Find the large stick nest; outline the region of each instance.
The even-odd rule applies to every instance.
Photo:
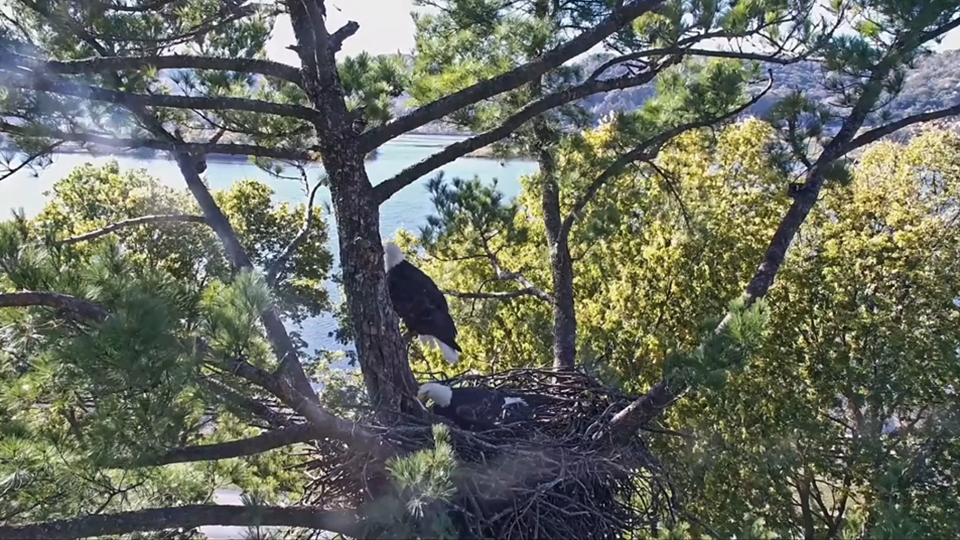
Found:
[[[466,375],[440,382],[454,388],[472,386],[499,389],[524,397],[533,409],[532,418],[494,430],[476,433],[460,430],[441,417],[433,417],[430,421],[450,424],[451,441],[459,464],[455,477],[456,494],[441,507],[461,538],[521,539],[622,539],[640,530],[655,530],[661,520],[672,514],[674,497],[640,436],[614,439],[604,434],[603,428],[612,416],[636,398],[606,387],[584,373],[524,369],[489,375]],[[391,488],[383,469],[371,467],[369,458],[332,441],[317,442],[308,467],[315,475],[305,502],[311,505],[368,507]],[[413,451],[434,446],[430,427],[419,420],[391,426],[379,426],[385,437],[404,449]]]

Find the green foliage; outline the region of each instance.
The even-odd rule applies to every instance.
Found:
[[[115,160],[102,167],[83,165],[55,183],[50,193],[52,200],[30,224],[38,235],[61,240],[97,230],[112,224],[146,215],[165,214],[201,215],[199,208],[186,190],[175,190],[143,170],[121,172]],[[227,278],[232,271],[219,240],[210,228],[202,224],[176,222],[125,228],[113,234],[121,243],[134,264],[149,266],[198,288],[214,280]],[[214,198],[228,218],[255,266],[266,269],[303,227],[305,206],[273,202],[273,190],[263,182],[243,180],[233,184],[229,189],[216,192]],[[318,209],[314,209],[309,237],[296,249],[281,270],[275,293],[277,304],[284,316],[297,323],[329,309],[329,299],[323,284],[328,277],[332,264],[332,257],[326,247],[329,240],[326,222]],[[103,239],[66,247],[64,257],[82,259]]]
[[[745,311],[735,302],[785,209],[784,174],[774,150],[782,139],[770,125],[750,119],[717,132],[686,133],[662,151],[653,168],[627,172],[586,209],[581,232],[574,231],[578,341],[584,363],[612,383],[641,392],[666,373],[698,386],[663,419],[670,428],[695,435],[695,440],[656,436],[651,444],[675,480],[687,511],[698,518],[680,529],[660,531],[665,537],[803,537],[805,520],[799,501],[807,501],[816,537],[953,537],[960,528],[953,512],[957,473],[951,456],[958,448],[956,399],[949,386],[958,380],[956,306],[957,218],[960,139],[947,132],[929,131],[906,145],[885,142],[868,149],[852,167],[849,182],[834,184],[808,221],[767,300]],[[492,358],[491,364],[470,364],[473,369],[499,369],[507,363],[534,365],[550,357],[550,306],[525,297],[509,301],[450,299],[461,330],[459,341],[471,357]],[[492,278],[488,261],[453,257],[475,248],[453,236],[434,246],[440,258],[418,261],[447,290],[472,290]],[[532,241],[502,247],[496,252],[504,269],[522,269],[533,282],[549,280],[548,260],[541,247]],[[559,157],[562,167],[588,168],[619,131],[603,127],[584,134],[582,144],[565,146]],[[515,207],[514,221],[535,238],[542,224],[527,184]],[[732,317],[724,333],[705,340],[728,308]],[[895,435],[883,427],[894,416],[900,421]],[[593,219],[605,230],[603,235],[588,234]]]
[[[447,427],[436,423],[433,427],[434,448],[426,449],[398,458],[391,459],[386,466],[398,491],[397,496],[380,497],[366,509],[370,527],[379,532],[378,538],[419,538],[452,539],[456,538],[446,503],[455,495],[454,478],[457,466]]]
[[[93,231],[112,223],[149,214],[197,214],[186,194],[166,187],[140,170],[121,174],[115,162],[101,168],[82,166],[54,186],[52,202],[32,221],[19,216],[0,225],[0,291],[54,291],[96,303],[113,316],[92,327],[87,320],[42,308],[0,310],[0,476],[5,483],[0,512],[5,522],[34,521],[94,513],[204,502],[220,487],[235,486],[262,500],[276,503],[297,495],[303,480],[291,467],[298,459],[292,447],[244,458],[157,467],[147,465],[171,450],[186,445],[223,442],[259,434],[250,415],[204,383],[212,377],[233,385],[220,363],[223,358],[241,358],[269,370],[276,362],[263,335],[258,313],[275,301],[295,320],[316,313],[327,305],[326,293],[316,285],[325,280],[332,259],[326,249],[326,224],[315,214],[312,235],[291,255],[277,290],[270,291],[256,272],[232,272],[213,233],[203,224],[177,223],[124,228],[85,242],[61,246],[60,240]],[[215,194],[257,264],[265,265],[299,232],[305,209],[273,204],[269,188],[256,182],[240,182],[231,190]],[[198,354],[198,335],[217,353],[211,357]]]

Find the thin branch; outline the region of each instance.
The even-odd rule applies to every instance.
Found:
[[[781,57],[775,53],[769,54],[724,50],[715,50],[680,47],[666,47],[627,54],[620,58],[621,62],[649,57],[682,54],[692,56],[756,61],[784,66],[795,64],[807,60],[811,60],[812,48],[806,53],[795,56]]]
[[[481,235],[481,241],[482,247],[488,259],[492,266],[498,280],[503,281],[507,281],[511,280],[520,283],[523,287],[531,292],[531,295],[541,300],[552,304],[554,300],[553,296],[535,285],[531,282],[520,272],[507,272],[503,268],[496,253],[490,246],[487,238]]]
[[[139,138],[123,139],[88,133],[77,133],[48,129],[37,130],[0,121],[0,131],[22,136],[55,139],[61,141],[82,143],[116,149],[136,149],[145,148],[175,153],[184,152],[194,154],[201,153],[205,155],[231,155],[260,157],[293,161],[314,161],[310,152],[291,148],[271,148],[258,145],[244,144],[225,144],[191,143],[167,140]]]
[[[356,537],[361,534],[360,522],[352,512],[323,510],[309,507],[279,507],[263,506],[187,505],[178,507],[143,510],[19,525],[0,525],[0,540],[64,540],[80,538],[121,535],[142,531],[153,531],[171,529],[192,529],[204,526],[265,526],[298,527],[330,531],[350,537]]]
[[[363,148],[377,148],[386,142],[412,130],[444,117],[460,109],[519,87],[543,75],[573,58],[587,51],[632,21],[662,4],[664,0],[636,0],[616,10],[589,30],[541,55],[538,59],[517,67],[503,74],[481,82],[434,101],[365,134]]]
[[[480,134],[448,146],[441,151],[399,172],[391,178],[380,183],[374,189],[375,197],[381,204],[394,194],[428,173],[473,151],[483,148],[508,136],[530,120],[541,114],[563,105],[594,94],[643,85],[650,81],[661,71],[679,60],[675,58],[667,61],[656,68],[637,76],[629,76],[600,81],[589,81],[562,91],[551,94],[529,104],[505,120],[497,127]],[[362,140],[361,145],[369,144],[371,140]],[[368,146],[362,146],[365,152]]]
[[[7,69],[26,67],[35,72],[77,75],[148,68],[165,69],[191,69],[228,71],[261,75],[287,81],[300,86],[302,82],[299,70],[292,66],[275,61],[247,58],[228,58],[185,55],[168,55],[125,57],[96,57],[78,60],[56,61],[45,61],[27,56],[6,52],[4,58],[0,58],[0,67]]]
[[[0,308],[19,307],[19,308],[40,306],[75,313],[94,322],[102,322],[107,318],[108,312],[95,304],[86,300],[73,296],[52,292],[30,291],[21,291],[10,293],[0,294]]]
[[[169,215],[151,215],[139,217],[121,221],[96,230],[60,241],[59,244],[64,245],[69,245],[92,240],[123,229],[148,224],[177,222],[206,224],[205,218],[201,216],[177,214]]]
[[[525,296],[532,296],[537,297],[544,292],[534,288],[525,288],[514,291],[506,292],[492,292],[488,293],[480,292],[464,292],[443,290],[443,293],[449,296],[466,299],[493,299],[504,300],[513,299]]]
[[[116,11],[132,13],[140,13],[159,9],[169,4],[176,2],[178,0],[153,0],[153,1],[138,5],[131,6],[115,3],[111,3],[105,6],[104,9],[110,11]]]
[[[302,228],[294,238],[277,257],[270,266],[265,278],[266,283],[271,287],[275,286],[284,266],[292,255],[309,236],[312,228],[314,202],[315,196],[318,190],[324,183],[318,181],[310,191],[305,214],[304,222]]]
[[[0,176],[0,182],[14,175],[28,166],[38,159],[47,155],[61,145],[62,141],[57,141],[24,158],[21,163],[14,167],[8,168],[7,172]]]
[[[245,98],[223,97],[196,97],[192,96],[139,94],[86,85],[44,77],[38,74],[27,76],[27,72],[21,71],[3,70],[0,79],[0,86],[11,88],[24,89],[70,96],[95,101],[112,103],[130,108],[151,107],[158,107],[223,111],[228,110],[243,111],[297,118],[310,122],[317,121],[318,115],[316,111],[306,107]]]
[[[216,394],[221,397],[226,401],[250,413],[263,420],[270,426],[274,428],[281,428],[290,426],[291,422],[289,417],[278,411],[261,401],[247,397],[236,390],[221,382],[208,378],[203,378],[201,382]]]
[[[368,451],[371,455],[384,459],[394,454],[395,450],[370,431],[355,423],[334,416],[324,410],[315,402],[306,398],[283,378],[272,374],[242,360],[233,360],[231,367],[234,374],[253,383],[270,392],[328,436],[338,439],[360,450]]]
[[[901,129],[908,127],[914,124],[932,121],[951,116],[960,115],[960,103],[951,107],[934,111],[908,116],[904,118],[870,130],[861,134],[849,142],[843,149],[843,154],[847,154],[864,146],[874,142]]]
[[[222,443],[183,447],[175,449],[155,459],[136,464],[136,466],[159,466],[178,463],[221,460],[254,455],[298,443],[302,443],[323,437],[316,427],[308,424],[299,424],[290,427],[269,431],[253,437]]]
[[[560,239],[566,239],[569,235],[573,223],[579,218],[580,214],[599,192],[602,187],[610,180],[619,174],[629,165],[637,161],[652,159],[662,145],[683,133],[690,130],[714,125],[735,117],[758,102],[772,87],[773,79],[771,74],[766,87],[762,91],[745,103],[721,116],[683,124],[661,133],[641,143],[628,152],[618,158],[590,183],[585,191],[575,202],[570,212],[564,220],[560,232]]]

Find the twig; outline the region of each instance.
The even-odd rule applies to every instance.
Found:
[[[315,196],[318,190],[324,184],[318,181],[311,190],[310,190],[303,224],[300,231],[278,256],[270,266],[266,274],[265,279],[268,286],[275,287],[285,265],[294,252],[303,244],[310,235],[312,227],[314,203]]]
[[[538,296],[537,290],[529,288],[525,288],[514,291],[506,292],[492,292],[488,293],[480,292],[464,292],[444,290],[443,293],[449,296],[466,299],[498,299],[502,300],[513,299],[525,296]]]
[[[57,141],[30,155],[23,159],[23,161],[18,165],[12,168],[8,168],[7,172],[0,176],[0,182],[14,175],[38,159],[47,155],[61,145],[63,141]]]

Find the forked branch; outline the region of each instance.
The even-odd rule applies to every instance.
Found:
[[[825,167],[851,151],[915,123],[941,118],[960,113],[960,107],[953,107],[930,113],[914,115],[871,130],[857,137],[855,135],[866,119],[868,111],[872,110],[881,97],[882,81],[891,69],[889,59],[883,59],[875,67],[860,96],[836,134],[807,172],[806,179],[800,190],[793,195],[793,202],[782,219],[764,254],[763,260],[746,288],[743,296],[747,307],[766,295],[785,259],[787,251],[817,201],[825,179],[824,175]],[[649,390],[647,394],[633,402],[614,416],[608,424],[609,431],[624,437],[657,416],[679,398],[689,387],[682,381],[676,381],[667,376]],[[715,330],[715,334],[725,331],[733,319],[733,314],[728,312]],[[960,18],[943,26],[947,30],[960,26]],[[893,57],[907,45],[900,43],[889,53]]]
[[[317,191],[323,184],[318,181],[310,191],[305,212],[305,216],[303,226],[294,238],[277,257],[270,266],[264,279],[270,288],[275,286],[280,276],[284,266],[292,255],[306,240],[309,236],[312,229],[314,202]]]
[[[573,58],[587,51],[637,18],[661,5],[664,0],[635,0],[618,8],[589,30],[546,52],[538,59],[517,67],[501,75],[478,83],[425,105],[370,132],[364,139],[364,148],[377,148],[386,142],[412,130],[425,125],[478,102],[517,88],[543,75]]]
[[[532,119],[555,108],[588,96],[608,91],[639,86],[651,81],[662,70],[676,62],[679,58],[672,58],[642,74],[601,81],[592,80],[565,90],[551,94],[531,103],[505,120],[497,127],[480,134],[448,146],[441,151],[401,171],[391,178],[377,185],[374,189],[376,199],[382,203],[399,191],[425,175],[473,151],[478,150],[505,138]]]

